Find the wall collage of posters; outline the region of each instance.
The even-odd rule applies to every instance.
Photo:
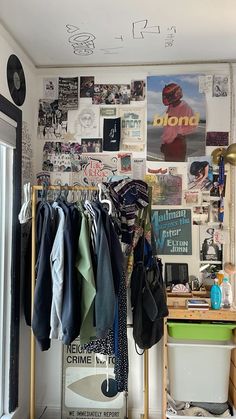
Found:
[[[219,166],[214,164],[208,148],[225,147],[229,146],[229,129],[208,130],[206,116],[206,96],[213,101],[224,101],[229,95],[229,80],[227,75],[192,73],[184,74],[149,76],[143,79],[128,80],[127,83],[97,83],[94,76],[43,78],[43,98],[39,100],[38,119],[38,139],[43,141],[43,152],[42,171],[37,174],[38,183],[46,182],[51,184],[96,185],[100,182],[116,180],[125,177],[144,179],[152,188],[152,219],[158,255],[192,255],[192,225],[199,226],[199,264],[209,262],[216,264],[220,270],[222,263],[223,245],[225,238],[222,232],[222,220],[219,216],[220,209],[223,205],[227,175],[225,174],[219,183]]]

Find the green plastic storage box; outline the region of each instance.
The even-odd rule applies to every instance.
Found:
[[[227,323],[221,324],[209,323],[201,322],[203,323],[173,322],[168,322],[168,332],[169,336],[175,339],[192,340],[200,340],[223,341],[229,341],[232,337],[232,329],[236,328],[236,324]]]

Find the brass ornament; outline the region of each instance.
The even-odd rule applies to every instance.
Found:
[[[224,148],[216,148],[216,150],[215,148],[211,154],[213,163],[215,164],[219,164],[220,156],[225,157],[227,150]]]
[[[234,143],[230,145],[227,149],[225,155],[225,162],[228,163],[232,164],[232,165],[236,166],[236,143]]]

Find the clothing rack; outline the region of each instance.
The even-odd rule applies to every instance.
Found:
[[[36,195],[38,191],[63,191],[61,190],[70,191],[98,191],[98,187],[88,186],[84,187],[82,186],[54,185],[46,187],[38,185],[31,186],[32,202],[32,256],[31,279],[31,318],[33,318],[34,301],[35,285],[35,276],[36,254],[36,209],[37,199]],[[35,416],[35,348],[36,350],[35,338],[31,327],[30,352],[30,419],[36,419]],[[149,403],[149,388],[148,365],[148,352],[149,351],[145,350],[144,355],[144,414],[142,415],[144,419],[148,419]]]
[[[75,186],[67,186],[55,185],[46,187],[37,185],[38,186],[32,186],[31,190],[32,196],[32,259],[31,282],[31,318],[33,318],[34,301],[35,285],[35,276],[36,254],[36,209],[37,199],[36,195],[38,191],[49,190],[56,190],[60,191],[64,190],[69,191],[97,191],[98,189],[97,187],[87,186],[89,187]],[[31,354],[30,367],[30,419],[35,419],[35,345],[35,338],[31,327],[30,353]]]
[[[148,350],[145,350],[144,353],[144,416],[143,414],[144,419],[148,419],[149,409],[149,359],[148,354],[149,356]]]

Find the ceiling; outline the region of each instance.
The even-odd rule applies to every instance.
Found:
[[[236,61],[236,0],[230,0],[105,0],[0,0],[0,22],[27,53],[37,67],[61,67],[101,65],[130,65],[212,61]]]

